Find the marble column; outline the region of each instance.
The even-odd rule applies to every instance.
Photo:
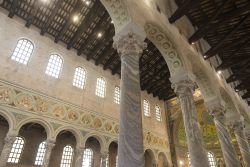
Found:
[[[12,146],[16,139],[17,135],[13,135],[7,134],[6,138],[5,136],[4,145],[1,153],[0,160],[0,167],[6,167],[7,161],[12,148]]]
[[[240,167],[240,163],[238,159],[237,155],[232,143],[231,142],[231,138],[226,126],[225,121],[225,107],[221,104],[217,102],[214,103],[216,104],[209,104],[205,105],[207,106],[210,113],[214,118],[214,121],[217,132],[218,137],[220,142],[221,148],[223,155],[224,160],[227,167]]]
[[[234,131],[240,150],[245,166],[250,167],[250,149],[244,130],[244,125],[243,121],[239,120],[240,121],[235,121],[232,126],[234,130]]]
[[[109,163],[107,162],[108,160],[108,152],[104,152],[106,153],[101,153],[101,165],[99,166],[104,167],[106,167],[106,163]]]
[[[82,167],[83,160],[84,148],[83,146],[77,146],[75,150],[75,155],[74,153],[75,159],[74,165],[75,163],[74,167]]]
[[[207,154],[204,148],[201,130],[199,125],[195,103],[194,98],[193,96],[194,84],[191,80],[186,77],[186,79],[180,80],[176,82],[171,81],[173,83],[172,87],[174,88],[175,92],[178,96],[181,107],[183,118],[185,129],[187,140],[187,144],[188,148],[192,167],[209,167],[209,163],[208,161]]]
[[[118,146],[118,167],[144,167],[144,160],[143,137],[142,123],[141,102],[141,91],[140,87],[139,64],[139,59],[146,45],[144,42],[144,37],[134,33],[130,32],[128,33],[114,38],[114,46],[117,50],[121,58],[121,92],[120,115],[120,121]]]
[[[51,140],[46,140],[45,145],[45,149],[46,149],[44,158],[42,167],[48,167],[49,165],[50,160],[51,156],[52,150],[53,149],[55,145],[55,141]]]

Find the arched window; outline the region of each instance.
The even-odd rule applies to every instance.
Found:
[[[84,150],[83,158],[82,167],[92,167],[93,161],[93,153],[92,149],[88,148]]]
[[[144,98],[143,105],[144,111],[144,115],[148,117],[150,116],[150,109],[149,102],[145,99]]]
[[[24,139],[21,137],[16,137],[16,139],[13,144],[12,147],[11,151],[8,158],[7,162],[12,163],[18,163],[20,159],[21,154],[23,150],[24,144]]]
[[[108,155],[105,161],[106,161],[106,167],[109,167],[109,153]]]
[[[189,152],[187,152],[187,157],[189,165],[191,167],[191,163],[190,156]]]
[[[212,152],[208,152],[207,155],[210,166],[211,167],[216,167],[216,161],[213,153]]]
[[[120,104],[120,87],[116,86],[115,87],[114,97],[114,101],[116,104]]]
[[[116,167],[118,167],[118,155],[116,155]]]
[[[96,89],[95,94],[100,97],[104,98],[105,96],[106,83],[104,79],[105,78],[100,77],[98,79],[97,77]]]
[[[23,39],[25,38],[18,40],[17,44],[11,56],[11,59],[20,63],[27,65],[28,62],[32,54],[34,46],[32,42],[27,39]]]
[[[45,73],[50,76],[57,78],[59,77],[60,72],[62,68],[62,64],[63,62],[62,58],[58,55],[56,54],[52,54],[49,59],[49,60]]]
[[[86,73],[85,69],[81,68],[82,67],[77,67],[75,70],[73,81],[73,86],[83,89],[85,84],[86,78]]]
[[[158,121],[161,121],[161,111],[159,106],[157,104],[155,107],[156,117],[157,122]]]
[[[35,165],[42,165],[43,163],[44,158],[46,149],[45,146],[45,141],[41,143],[40,143],[37,153],[35,163]]]
[[[70,145],[66,145],[63,150],[63,154],[62,155],[60,167],[71,167],[71,165],[73,158],[73,149]]]

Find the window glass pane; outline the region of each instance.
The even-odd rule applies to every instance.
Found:
[[[116,167],[118,167],[118,155],[116,155]]]
[[[51,55],[46,69],[45,73],[50,76],[57,78],[58,78],[62,67],[62,62],[63,62],[61,57],[58,55],[55,54]]]
[[[116,86],[115,89],[114,97],[114,101],[116,104],[120,104],[120,87]]]
[[[210,166],[211,167],[216,167],[216,163],[214,155],[212,152],[208,152],[207,157],[208,155],[208,159]]]
[[[86,76],[86,72],[83,68],[79,67],[78,66],[75,70],[73,81],[73,86],[83,89],[85,84]]]
[[[100,77],[98,79],[97,77],[96,89],[95,94],[100,97],[104,98],[105,96],[106,83],[104,79],[105,78]]]
[[[40,143],[37,153],[35,163],[35,165],[42,165],[43,163],[44,158],[46,149],[45,148],[45,142],[41,142],[43,143]]]
[[[157,121],[161,121],[161,111],[159,106],[157,104],[155,107],[156,115],[156,119]]]
[[[26,39],[21,39],[19,40],[18,40],[17,44],[11,56],[11,59],[20,63],[27,65],[28,62],[32,54],[34,46],[31,41],[30,41]]]
[[[148,101],[144,99],[143,104],[144,111],[144,115],[148,117],[150,116],[150,111],[149,102]]]
[[[8,158],[7,162],[12,163],[18,163],[20,159],[20,156],[22,152],[24,146],[24,142],[23,138],[19,137],[16,137],[16,139],[12,146],[12,148]]]
[[[83,158],[82,167],[92,167],[93,159],[93,153],[92,149],[88,149],[90,148],[84,150]]]
[[[60,167],[71,167],[71,165],[73,157],[73,148],[70,146],[68,145],[64,147],[62,156],[61,161]]]

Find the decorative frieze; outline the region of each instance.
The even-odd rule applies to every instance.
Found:
[[[104,135],[114,136],[116,139],[119,132],[119,127],[118,120],[115,120],[99,113],[96,113],[72,104],[67,104],[66,102],[51,98],[41,94],[33,91],[29,91],[24,88],[10,84],[0,80],[0,106],[7,106],[20,111],[20,113],[14,113],[17,122],[21,122],[23,120],[27,118],[27,114],[38,114],[58,121],[51,122],[52,127],[56,130],[60,128],[65,122],[71,124],[82,127],[85,129],[90,129],[90,131],[96,131],[100,132]],[[156,148],[160,150],[168,151],[168,143],[166,137],[154,134],[152,132],[148,132],[144,131],[144,145],[152,148]],[[61,125],[59,121],[63,121]]]

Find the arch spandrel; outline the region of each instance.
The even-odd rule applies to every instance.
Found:
[[[87,141],[90,137],[93,137],[99,142],[100,146],[101,152],[106,152],[104,151],[108,152],[108,149],[107,144],[105,139],[101,134],[95,133],[88,133],[88,134],[84,136],[82,142],[84,146],[85,146],[85,145]]]
[[[225,103],[226,111],[227,112],[235,113],[238,112],[238,111],[231,97],[226,91],[224,88],[221,87],[219,88],[220,94],[222,98]]]
[[[47,139],[51,139],[53,135],[53,129],[50,123],[44,120],[36,118],[29,118],[22,120],[17,126],[17,131],[19,131],[25,124],[32,123],[36,123],[42,126],[45,130],[47,135]]]
[[[80,145],[83,140],[82,137],[80,130],[77,129],[73,127],[69,126],[62,126],[56,130],[53,134],[53,139],[57,140],[56,139],[57,137],[60,133],[60,132],[64,131],[68,131],[72,133],[74,136],[76,140],[77,145]]]
[[[129,12],[125,3],[123,0],[100,0],[101,2],[104,6],[112,19],[112,20],[114,24],[116,33],[120,31],[124,27],[131,21],[131,16],[130,18]]]
[[[162,29],[161,27],[156,24],[152,22],[148,22],[144,24],[144,29],[148,39],[156,46],[161,53],[164,58],[165,59],[169,69],[170,73],[171,76],[175,76],[183,72],[184,72],[184,64],[182,61],[180,56],[176,50],[172,43],[169,39],[167,35]]]

